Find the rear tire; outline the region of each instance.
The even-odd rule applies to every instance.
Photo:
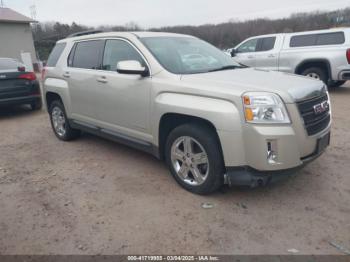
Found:
[[[81,133],[81,131],[76,129],[71,128],[68,119],[66,115],[65,109],[61,101],[59,100],[55,100],[50,104],[49,111],[51,123],[52,128],[57,138],[63,141],[69,141],[75,139],[79,137]]]
[[[328,81],[328,77],[326,72],[323,68],[317,67],[312,67],[305,69],[301,74],[305,76],[306,76],[319,80],[323,81],[326,85]]]
[[[219,189],[224,184],[224,163],[216,132],[204,125],[184,124],[174,129],[168,136],[165,148],[165,156],[167,164],[175,180],[184,188],[192,193],[201,194],[209,194]]]

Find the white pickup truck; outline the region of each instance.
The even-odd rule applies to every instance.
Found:
[[[336,29],[291,33],[263,35],[249,38],[239,44],[235,48],[227,50],[235,60],[244,65],[251,67],[269,70],[280,71],[298,74],[320,79],[332,87],[339,86],[345,83],[345,81],[350,80],[350,28],[338,28]]]

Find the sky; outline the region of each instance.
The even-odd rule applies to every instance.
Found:
[[[239,1],[233,0],[128,0],[2,0],[6,6],[13,9],[27,16],[31,16],[30,6],[35,4],[36,8],[36,20],[41,22],[52,21],[57,21],[67,23],[74,22],[90,26],[109,25],[124,25],[129,22],[135,22],[145,29],[153,27],[157,27],[179,25],[195,25],[226,22],[230,20],[246,20],[256,18],[279,18],[288,16],[293,13],[299,12],[320,11],[329,11],[341,8],[350,7],[350,0],[241,0]]]

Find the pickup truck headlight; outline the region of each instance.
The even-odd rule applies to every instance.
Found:
[[[275,94],[271,93],[257,92],[248,92],[242,96],[246,122],[253,123],[269,124],[280,123],[290,123],[290,120],[287,111],[283,102],[279,96]]]

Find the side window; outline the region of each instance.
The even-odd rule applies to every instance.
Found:
[[[317,34],[307,35],[293,36],[291,39],[290,43],[290,47],[298,47],[309,46],[326,45],[343,44],[345,41],[345,37],[343,32],[335,32],[333,33],[329,33]]]
[[[333,33],[319,34],[318,37],[317,41],[317,45],[328,45],[339,44],[343,44],[345,41],[345,37],[343,32],[335,32]]]
[[[99,69],[101,64],[101,60],[104,43],[104,41],[102,40],[93,40],[89,41],[86,41],[77,43],[74,49],[74,52],[73,61],[69,62],[70,63],[72,67],[88,69]],[[71,58],[68,59],[71,60]]]
[[[312,35],[305,35],[295,36],[291,37],[290,43],[290,47],[299,47],[308,46],[312,46],[316,44],[317,37],[318,36],[314,34]]]
[[[105,49],[103,57],[102,69],[104,70],[111,71],[116,71],[117,63],[121,61],[130,60],[134,60],[139,61],[145,67],[145,63],[143,59],[139,53],[137,52],[135,48],[125,41],[121,40],[107,40],[106,42]]]
[[[253,39],[249,40],[241,45],[237,48],[237,53],[238,53],[255,52],[257,47],[258,39]]]
[[[63,51],[66,46],[66,43],[60,43],[56,44],[49,56],[47,63],[47,66],[50,67],[55,67]]]
[[[260,41],[258,51],[268,51],[274,49],[275,44],[276,40],[276,37],[268,37],[260,39]]]

